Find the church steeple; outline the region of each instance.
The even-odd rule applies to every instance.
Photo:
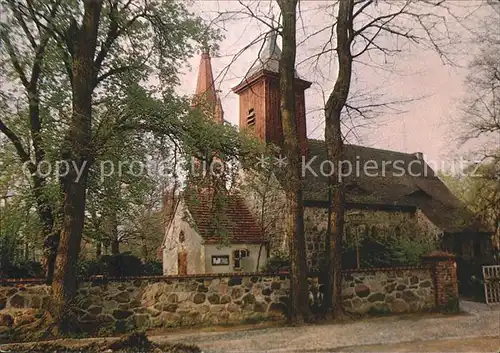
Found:
[[[192,105],[200,109],[208,116],[213,117],[218,123],[223,123],[223,112],[221,103],[216,90],[215,85],[212,68],[211,59],[208,46],[204,44],[202,51],[198,73],[195,95]]]
[[[265,42],[254,64],[249,70],[242,82],[232,89],[239,97],[240,111],[239,124],[240,129],[250,129],[266,143],[271,143],[281,146],[283,141],[283,133],[280,110],[279,64],[282,53],[277,43],[277,31],[272,31],[266,35]],[[305,90],[310,87],[311,82],[300,79],[295,71],[295,79],[296,123],[302,153],[306,155],[307,151],[306,119],[305,112]]]
[[[265,70],[272,72],[279,73],[279,63],[281,56],[282,52],[277,43],[277,35],[278,35],[276,31],[272,31],[266,35],[264,44],[262,48],[259,53],[259,55],[253,66],[248,71],[247,77],[249,77],[256,73],[260,71]]]

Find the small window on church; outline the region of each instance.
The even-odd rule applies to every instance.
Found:
[[[241,261],[243,259],[249,256],[249,250],[245,249],[238,249],[233,252],[234,262],[234,268],[237,269],[241,269],[242,266]]]
[[[255,113],[254,108],[250,108],[248,112],[247,119],[247,126],[254,126],[255,124]]]
[[[183,231],[180,231],[179,236],[179,243],[183,243],[185,240],[185,235]]]

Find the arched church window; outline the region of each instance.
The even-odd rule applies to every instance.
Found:
[[[185,235],[183,231],[181,230],[179,234],[179,243],[184,243],[185,239]]]

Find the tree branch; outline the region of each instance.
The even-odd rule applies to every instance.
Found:
[[[123,66],[121,67],[113,68],[109,70],[97,78],[96,85],[103,81],[107,78],[113,75],[126,72],[129,70],[130,70],[134,67],[132,66]]]
[[[0,120],[0,132],[1,130],[6,137],[11,141],[16,149],[16,151],[18,155],[23,163],[29,161],[30,161],[30,159],[29,155],[24,148],[19,138],[12,130],[7,127],[1,119]]]
[[[1,30],[0,35],[5,44],[5,46],[9,55],[11,63],[16,71],[21,82],[26,89],[29,85],[29,82],[27,78],[23,68],[20,63],[14,48],[11,43],[9,35],[7,34],[5,30]]]
[[[12,11],[14,15],[14,16],[20,25],[29,41],[32,47],[32,48],[36,50],[37,46],[38,46],[33,36],[22,16],[22,14],[19,10],[14,1],[10,0],[8,2]]]

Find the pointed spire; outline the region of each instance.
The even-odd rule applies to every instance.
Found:
[[[198,100],[202,99],[206,102],[210,104],[216,104],[216,94],[214,84],[214,80],[212,71],[211,58],[209,52],[208,46],[204,44],[202,51],[198,74],[196,89],[195,94]]]
[[[260,51],[258,58],[252,67],[251,67],[246,76],[249,77],[258,72],[264,70],[274,72],[276,73],[279,72],[279,63],[281,56],[281,50],[277,43],[277,38],[278,34],[276,30],[272,30],[266,34],[264,45]]]
[[[278,37],[277,31],[274,30],[266,35],[264,47],[259,56],[259,59],[264,63],[270,60],[280,60],[281,56],[281,50],[277,44],[277,35]]]
[[[258,58],[264,63],[270,60],[276,60],[279,62],[282,53],[281,50],[277,44],[278,31],[277,29],[273,29],[266,34],[264,46]],[[274,16],[275,15],[271,14],[271,23],[274,23]]]
[[[209,46],[205,43],[202,47],[202,51],[197,81],[195,96],[193,102],[193,106],[202,110],[206,116],[214,119],[219,123],[223,123],[224,112],[222,106],[221,101],[215,88],[215,84],[212,70],[211,59],[209,51]]]
[[[217,100],[215,108],[215,120],[218,122],[223,124],[224,122],[224,113],[221,101],[219,96],[217,94]]]

